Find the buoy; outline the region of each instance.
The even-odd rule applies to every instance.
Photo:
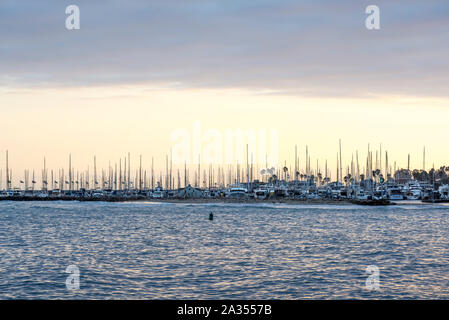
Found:
[[[209,216],[209,220],[212,221],[213,219],[213,213],[211,212]]]

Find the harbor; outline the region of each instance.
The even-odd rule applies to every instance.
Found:
[[[8,299],[17,311],[17,302],[55,300],[67,310],[85,313],[83,305],[115,308],[129,315],[141,303],[146,313],[174,319],[287,319],[308,307],[319,313],[318,299],[331,304],[331,311],[370,300],[449,300],[449,151],[448,147],[449,91],[449,1],[315,1],[78,1],[71,3],[57,1],[1,0],[0,101],[2,120],[0,139],[0,301]],[[422,303],[403,303],[403,309],[413,313]]]
[[[449,202],[449,167],[443,166],[425,170],[425,147],[423,151],[423,169],[410,169],[410,154],[407,168],[398,168],[390,165],[387,151],[383,159],[382,146],[375,153],[368,148],[365,167],[360,165],[358,151],[349,164],[343,164],[341,154],[341,140],[339,146],[334,180],[326,159],[324,169],[319,166],[318,159],[315,169],[311,165],[311,158],[306,147],[304,168],[300,167],[297,145],[295,148],[294,163],[262,168],[247,160],[246,164],[219,166],[209,165],[202,169],[199,162],[196,169],[185,166],[181,169],[174,169],[171,157],[165,156],[166,164],[163,170],[155,170],[153,157],[150,170],[144,166],[140,155],[138,168],[131,168],[131,154],[125,157],[107,168],[97,169],[97,158],[93,156],[93,172],[74,169],[72,162],[72,155],[68,156],[68,167],[55,170],[47,168],[45,157],[39,180],[35,171],[26,170],[16,180],[19,184],[13,184],[13,171],[10,166],[8,150],[5,155],[5,179],[0,177],[0,200],[23,201],[50,201],[55,200],[78,201],[96,201],[119,202],[127,201],[192,202],[200,203],[211,202],[248,202],[252,203],[267,202],[331,204],[344,202],[361,205],[391,205],[398,201],[421,201],[425,203],[436,203]]]

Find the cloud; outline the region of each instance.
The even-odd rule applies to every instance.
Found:
[[[399,95],[448,97],[447,85],[449,78],[449,4],[444,0],[399,2],[382,0],[376,1],[381,11],[381,30],[369,31],[364,26],[366,6],[374,3],[366,1],[265,1],[234,0],[146,1],[51,1],[7,1],[0,2],[0,84],[8,86],[86,86],[141,83],[158,84],[179,84],[183,87],[236,88],[263,90],[306,96],[352,96]],[[65,6],[77,3],[81,12],[81,29],[72,31],[65,30]]]

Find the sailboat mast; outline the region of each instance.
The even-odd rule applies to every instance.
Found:
[[[96,156],[94,156],[94,189],[97,189],[97,177],[96,162]]]
[[[297,159],[297,145],[295,145],[295,174],[294,172],[295,181],[298,180],[298,177],[297,174],[298,176],[297,172],[298,174]]]
[[[173,167],[173,163],[172,148],[170,150],[170,175],[169,173],[170,177],[170,190],[173,190],[174,188],[174,179],[172,175],[173,171],[172,173]]]
[[[340,174],[340,180],[342,180],[342,156],[341,143],[341,139],[339,139],[339,152],[340,166],[339,170]]]
[[[426,152],[425,147],[424,145],[423,152],[423,170],[424,172],[426,167],[425,166],[425,162]]]
[[[9,159],[8,150],[6,150],[6,189],[9,190],[11,189],[11,183],[9,173]]]
[[[139,171],[139,190],[142,190],[142,155],[140,155]]]
[[[130,175],[131,169],[130,157],[130,153],[128,151],[128,178],[127,183],[128,181],[127,187],[128,191],[130,188],[130,177],[131,179]]]
[[[407,170],[410,171],[410,152],[408,155],[408,161]]]
[[[72,174],[71,159],[71,154],[69,154],[69,191],[72,191]]]
[[[152,157],[151,175],[151,188],[154,189],[154,157]]]

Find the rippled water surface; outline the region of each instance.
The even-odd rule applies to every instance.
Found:
[[[239,299],[355,299],[366,298],[421,299],[449,298],[449,206],[441,205],[404,204],[388,207],[363,207],[348,205],[274,205],[133,203],[21,202],[1,201],[0,206],[0,298],[51,299],[216,299],[220,298]],[[66,288],[66,267],[74,264],[80,269],[80,290],[72,292]],[[368,265],[376,265],[380,271],[380,290],[368,291],[365,287]],[[207,220],[211,210],[216,215],[213,221]]]

